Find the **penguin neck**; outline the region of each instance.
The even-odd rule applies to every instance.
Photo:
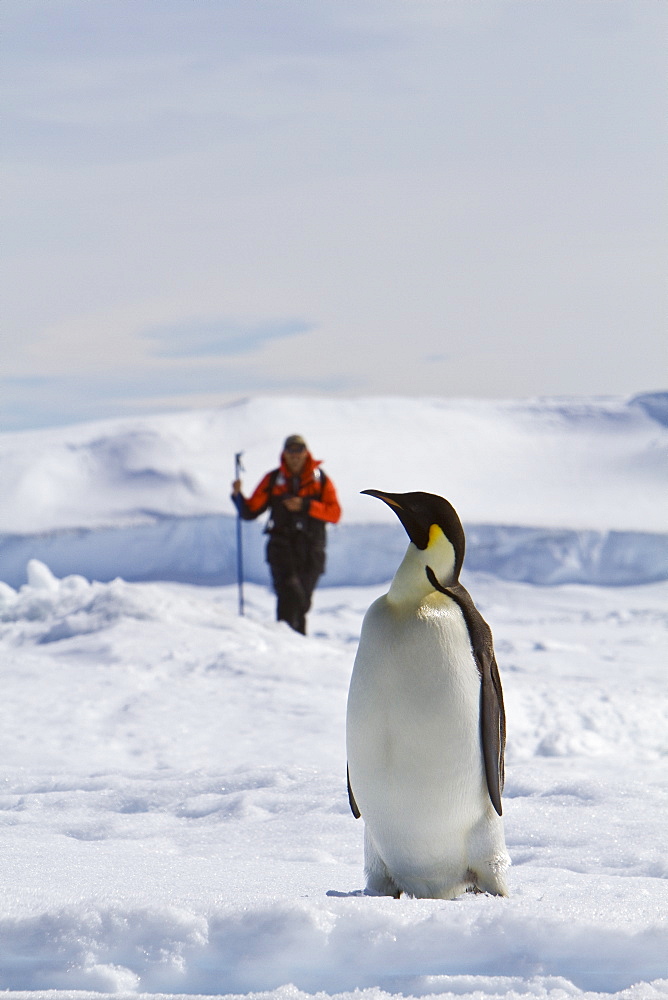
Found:
[[[439,582],[444,586],[455,583],[455,553],[452,545],[440,531],[440,536],[434,545],[430,543],[425,550],[419,549],[414,543],[410,543],[403,559],[396,572],[386,598],[391,604],[420,606],[430,594],[436,593],[427,576],[426,571],[427,566],[431,566]]]

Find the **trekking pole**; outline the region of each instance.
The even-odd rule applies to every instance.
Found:
[[[238,597],[239,615],[244,616],[243,574],[242,522],[241,511],[237,507],[237,528],[236,532],[237,550],[237,569]],[[244,469],[241,459],[244,452],[239,452],[235,454],[235,480],[239,479],[241,473]]]

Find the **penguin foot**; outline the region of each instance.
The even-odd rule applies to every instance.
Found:
[[[508,897],[509,893],[505,882],[499,873],[491,872],[486,875],[468,869],[465,876],[468,884],[465,891],[469,893],[493,896]]]
[[[364,892],[365,895],[372,896],[389,896],[398,899],[401,895],[402,891],[388,874],[381,874],[377,872],[369,872],[367,875],[367,883]]]
[[[366,883],[365,894],[373,896],[388,896],[399,899],[402,891],[392,877],[388,868],[377,850],[371,837],[367,826],[365,826],[365,869]]]
[[[379,897],[389,897],[399,899],[403,891],[395,887],[387,891],[380,891],[366,887],[362,894],[366,896]]]

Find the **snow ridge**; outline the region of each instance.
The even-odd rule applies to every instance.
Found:
[[[88,578],[106,582],[118,577],[133,581],[163,580],[206,585],[224,585],[236,582],[236,523],[232,517],[212,515],[197,517],[156,517],[133,527],[63,530],[32,536],[12,535],[0,536],[0,566],[3,580],[15,588],[26,582],[26,565],[32,557],[47,563],[59,577],[82,572]],[[603,532],[466,524],[467,552],[465,570],[489,573],[502,579],[544,585],[572,583],[621,586],[644,584],[668,579],[668,535],[617,531]],[[406,546],[406,537],[396,524],[342,524],[329,528],[328,562],[321,586],[364,586],[390,580]],[[244,577],[247,581],[267,585],[270,581],[264,558],[265,541],[260,524],[243,524]]]
[[[232,583],[236,572],[234,512],[229,497],[231,456],[245,447],[247,491],[275,464],[283,434],[300,427],[335,481],[345,511],[341,524],[330,530],[329,566],[324,585],[366,585],[391,578],[405,538],[389,511],[359,491],[371,487],[399,491],[421,489],[447,496],[456,507],[468,532],[467,568],[532,583],[642,584],[668,578],[668,527],[665,516],[668,393],[650,393],[630,399],[562,399],[497,402],[429,399],[289,400],[249,400],[216,410],[102,422],[68,428],[0,435],[3,487],[0,497],[0,578],[16,587],[25,581],[25,566],[31,557],[42,560],[61,576],[80,572],[93,579],[167,580],[212,584]],[[267,583],[260,525],[244,525],[247,580]]]

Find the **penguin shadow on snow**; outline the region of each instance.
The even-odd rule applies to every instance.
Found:
[[[365,489],[364,494],[380,499],[392,509],[408,534],[409,545],[387,593],[371,604],[365,615],[349,688],[346,731],[349,803],[354,816],[363,820],[365,889],[345,894],[331,889],[329,896],[380,896],[453,899],[466,891],[508,896],[505,873],[510,863],[504,840],[501,797],[504,779],[505,720],[502,689],[490,629],[459,579],[466,549],[462,524],[453,506],[441,496],[420,492],[398,494]]]

